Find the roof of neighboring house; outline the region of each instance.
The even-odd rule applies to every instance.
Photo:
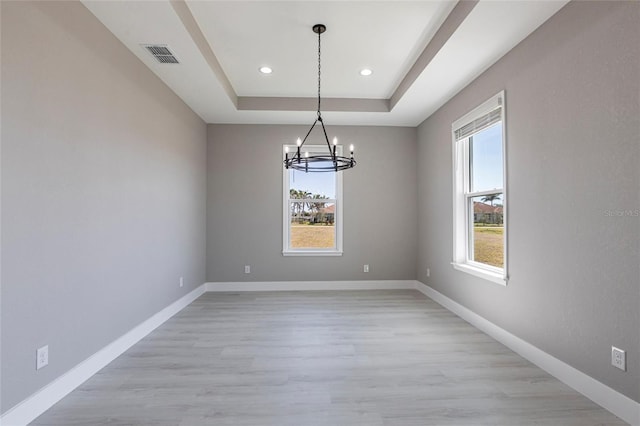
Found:
[[[490,204],[486,204],[481,202],[474,202],[474,213],[503,213],[503,207],[501,206],[491,206]]]
[[[333,204],[321,209],[320,210],[321,213],[329,214],[335,214],[335,204]]]

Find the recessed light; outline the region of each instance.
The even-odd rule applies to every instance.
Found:
[[[360,75],[363,76],[370,76],[372,74],[372,70],[367,68],[360,70]]]
[[[264,67],[260,67],[259,71],[264,74],[271,74],[273,70],[270,67],[266,66],[262,66]]]

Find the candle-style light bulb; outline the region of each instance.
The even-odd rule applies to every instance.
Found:
[[[354,146],[352,143],[350,146],[350,151],[352,155],[354,151]]]
[[[299,137],[296,142],[298,147],[300,147],[302,143],[301,139]]]
[[[289,153],[289,147],[287,146],[285,146],[285,153]]]
[[[305,158],[308,158],[309,156],[309,152],[305,152]]]
[[[333,145],[336,146],[337,146],[338,142],[337,137],[334,137],[333,140]]]

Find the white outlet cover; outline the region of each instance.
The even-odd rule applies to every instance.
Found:
[[[48,345],[47,345],[37,349],[36,358],[36,370],[38,370],[48,365]]]
[[[613,366],[622,370],[626,372],[626,352],[623,350],[612,346],[611,357],[611,362]]]
[[[369,272],[369,265],[367,264],[365,264],[363,270],[365,272]]]
[[[245,273],[248,274],[251,272],[251,268],[250,265],[245,265],[244,270]]]

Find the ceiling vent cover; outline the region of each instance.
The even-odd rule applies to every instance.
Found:
[[[166,64],[178,64],[179,62],[175,56],[171,51],[167,45],[155,44],[144,44],[142,45],[159,63]]]

